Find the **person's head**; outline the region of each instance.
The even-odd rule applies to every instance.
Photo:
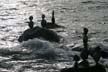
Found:
[[[46,18],[45,17],[44,13],[43,15],[42,13],[42,19]]]
[[[33,16],[31,16],[30,15],[29,20],[33,20]]]
[[[95,51],[101,51],[100,45],[99,47],[98,45],[95,49]]]
[[[80,59],[81,58],[77,55],[76,54],[73,58],[74,61],[79,61]]]
[[[81,52],[80,57],[84,60],[88,59],[89,52],[88,49],[85,49]]]
[[[52,12],[52,15],[54,15],[54,9]]]
[[[87,28],[83,28],[84,35],[85,34],[87,34],[88,33],[88,29]]]

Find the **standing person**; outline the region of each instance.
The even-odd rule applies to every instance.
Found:
[[[55,20],[54,13],[54,9],[52,12],[52,17],[51,21],[52,19],[52,24],[55,24]]]
[[[88,35],[88,30],[89,29],[85,28],[83,30],[83,43],[84,49],[87,49],[88,47],[88,38],[87,33]]]
[[[88,48],[88,38],[87,33],[88,35],[88,30],[89,29],[85,28],[83,30],[83,42],[84,48],[81,53],[80,55],[83,61],[79,64],[81,64],[86,67],[90,66],[89,65],[89,62],[87,61],[89,53]]]
[[[44,28],[46,27],[47,23],[45,19],[45,15],[43,13],[42,16],[41,26]]]
[[[33,29],[34,25],[34,22],[31,20],[33,20],[33,16],[30,16],[29,18],[30,22],[28,22],[28,25],[30,29]]]

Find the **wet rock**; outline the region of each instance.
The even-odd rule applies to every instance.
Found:
[[[52,22],[47,22],[46,26],[44,27],[49,29],[60,28],[65,28],[65,27],[60,25],[51,23]]]
[[[37,26],[37,27],[32,28],[34,29],[29,29],[25,30],[23,34],[19,37],[18,41],[21,42],[26,41],[30,39],[37,38],[42,38],[46,40],[56,42],[60,42],[60,36],[59,36],[53,31],[48,29],[42,28]]]
[[[61,72],[106,72],[105,68],[103,67],[105,66],[103,66],[99,64],[99,65],[92,66],[84,68],[77,68],[77,69],[73,67],[69,68],[65,68],[60,71]]]
[[[101,51],[102,58],[108,58],[108,52],[106,51]]]
[[[45,15],[43,14],[42,13],[42,17],[41,26],[44,28],[52,29],[55,28],[66,28],[63,26],[59,25],[55,23],[55,16],[54,15],[55,13],[53,9],[52,14],[51,22],[47,22],[45,19]]]
[[[108,58],[108,52],[103,50],[101,52],[101,57],[105,59],[106,58]],[[90,49],[89,52],[92,57],[93,57],[94,49]]]

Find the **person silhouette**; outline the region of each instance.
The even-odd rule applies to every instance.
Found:
[[[97,66],[98,64],[99,59],[100,61],[101,53],[101,48],[98,46],[97,46],[94,51],[93,56],[93,58],[96,63]]]
[[[34,25],[34,22],[31,20],[33,20],[33,16],[30,16],[29,18],[30,22],[28,22],[28,25],[30,29],[33,29]]]
[[[105,68],[102,64],[99,63],[99,61],[101,57],[101,48],[99,46],[96,47],[93,54],[93,58],[95,62],[96,63],[95,68],[93,69],[94,72],[107,72]],[[95,71],[94,70],[95,70]]]
[[[87,59],[88,57],[89,52],[88,49],[88,38],[87,33],[88,35],[88,29],[87,28],[83,28],[83,44],[84,48],[81,54],[82,59]]]
[[[74,67],[77,68],[78,68],[78,62],[80,59],[81,58],[77,55],[76,54],[73,58],[74,62],[75,60]]]
[[[47,23],[45,19],[45,15],[43,13],[42,16],[41,26],[44,28],[46,27]]]
[[[79,66],[84,67],[89,67],[89,63],[86,58],[87,58],[87,55],[81,55],[82,60],[79,64]]]
[[[88,48],[88,38],[87,33],[88,35],[88,29],[87,28],[83,28],[83,43],[84,49]]]
[[[89,66],[89,62],[87,61],[89,53],[88,46],[88,35],[87,37],[88,30],[89,29],[85,28],[83,30],[83,43],[84,49],[82,51],[80,55],[83,61],[80,63],[82,66],[87,67]]]
[[[54,9],[52,12],[52,20],[51,18],[52,24],[55,24],[55,20],[54,13]]]

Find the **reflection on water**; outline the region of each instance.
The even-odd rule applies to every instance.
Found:
[[[56,21],[58,24],[65,25],[65,27],[67,27],[66,31],[68,32],[68,36],[65,38],[70,38],[68,42],[73,41],[73,39],[77,40],[78,36],[78,34],[82,32],[81,28],[85,26],[88,27],[91,31],[92,32],[100,32],[101,35],[98,35],[103,38],[106,37],[107,37],[107,21],[108,17],[107,11],[107,4],[108,2],[104,1],[90,1],[82,0],[82,2],[79,0],[78,1],[72,0],[61,0],[57,1],[49,0],[17,0],[13,1],[9,0],[7,1],[5,0],[1,1],[0,2],[0,24],[1,22],[0,27],[0,45],[4,47],[5,46],[9,47],[14,45],[14,46],[18,44],[17,40],[19,36],[24,30],[28,28],[27,25],[27,23],[24,23],[28,21],[28,17],[31,15],[33,15],[35,24],[35,26],[40,26],[41,14],[43,14],[43,12],[46,16],[46,18],[49,22],[51,18],[51,14],[52,10],[55,10],[55,13]],[[106,35],[103,36],[103,33],[106,33]],[[97,37],[98,36],[96,33],[95,37]],[[105,28],[104,29],[104,30],[101,29]],[[75,33],[72,32],[74,31]],[[60,33],[63,34],[65,33]]]
[[[70,47],[80,47],[82,44],[82,29],[83,27],[87,27],[89,30],[89,42],[92,46],[93,43],[97,43],[107,46],[104,48],[107,48],[108,30],[107,32],[108,24],[107,26],[108,20],[108,1],[106,0],[94,0],[90,1],[86,0],[13,0],[15,1],[9,0],[0,0],[0,43],[1,49],[2,47],[0,54],[1,56],[0,61],[1,59],[0,66],[0,71],[13,72],[35,72],[33,71],[42,72],[57,72],[62,68],[71,66],[73,62],[70,61],[72,61],[72,57],[74,54],[78,54],[78,52],[72,52],[65,48],[61,49],[57,48],[56,49],[54,48],[50,50],[50,48],[47,48],[46,53],[45,53],[43,48],[39,50],[38,50],[34,52],[36,53],[32,54],[28,53],[31,52],[33,53],[32,50],[28,49],[26,49],[30,47],[28,46],[25,50],[24,48],[21,43],[20,45],[17,40],[18,38],[24,30],[28,28],[27,24],[28,18],[29,16],[33,15],[35,24],[35,26],[40,26],[41,16],[41,14],[45,13],[47,21],[50,21],[51,17],[51,14],[52,10],[55,10],[56,23],[57,23],[66,27],[67,28],[62,31],[64,32],[60,32],[63,29],[58,29],[54,30],[61,33],[58,33],[58,34],[64,37],[65,40],[63,44],[67,46],[69,45],[73,45]],[[42,59],[38,59],[36,56],[38,52],[39,51],[40,51],[46,55],[48,55],[46,54],[51,52],[49,51],[58,52],[56,53],[62,56],[62,58],[60,59],[52,60]],[[106,60],[102,60],[103,63],[107,65],[107,58]],[[55,43],[54,46],[50,46],[52,47],[56,47]],[[13,59],[18,59],[17,61]],[[34,47],[35,50],[38,48],[36,48]],[[8,48],[9,50],[6,49]],[[29,44],[29,40],[28,43]],[[28,59],[29,57],[29,61]]]

